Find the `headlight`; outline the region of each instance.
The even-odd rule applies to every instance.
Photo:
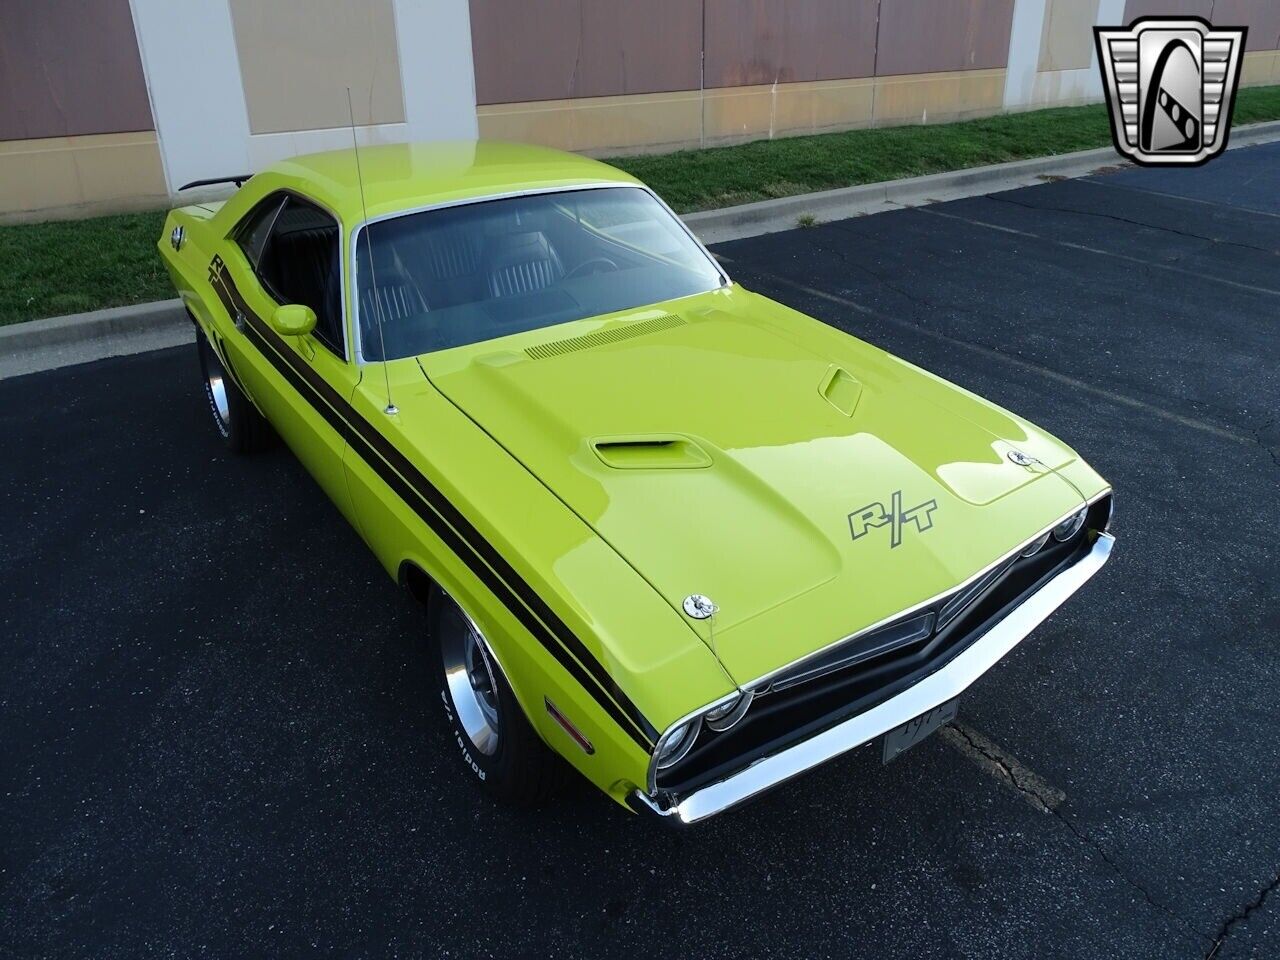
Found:
[[[1023,557],[1030,557],[1038,553],[1043,546],[1049,541],[1050,533],[1046,533],[1040,537],[1025,548],[1020,555]]]
[[[706,713],[704,719],[708,728],[717,732],[722,732],[734,726],[744,715],[753,699],[753,692],[740,692],[735,699]]]
[[[1083,525],[1086,517],[1086,509],[1082,509],[1053,528],[1052,532],[1055,539],[1061,542],[1069,540],[1077,534]]]
[[[658,746],[657,755],[657,770],[665,769],[675,764],[689,752],[696,738],[701,722],[701,718],[694,718],[666,734]]]

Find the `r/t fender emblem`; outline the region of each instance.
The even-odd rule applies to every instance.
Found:
[[[221,295],[225,293],[225,299],[237,329],[243,329],[247,318],[228,288],[225,277],[226,265],[220,255],[215,254],[211,261],[209,268],[209,283],[217,288],[221,286]]]
[[[904,509],[902,491],[892,493],[889,510],[880,502],[873,502],[849,514],[848,519],[852,539],[857,540],[869,533],[871,529],[890,526],[890,548],[896,548],[902,543],[904,527],[909,523],[914,525],[920,534],[933,527],[932,513],[937,509],[937,499],[931,499],[911,507]]]

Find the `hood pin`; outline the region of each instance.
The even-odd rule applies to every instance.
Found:
[[[698,620],[710,619],[718,610],[717,605],[709,598],[700,594],[694,594],[685,598],[682,605],[685,613],[691,618]]]

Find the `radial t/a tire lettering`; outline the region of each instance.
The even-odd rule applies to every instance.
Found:
[[[560,785],[568,766],[543,743],[524,714],[489,644],[472,621],[449,596],[436,587],[428,603],[429,651],[436,660],[439,695],[454,751],[470,776],[491,795],[510,804],[530,805],[548,798]]]

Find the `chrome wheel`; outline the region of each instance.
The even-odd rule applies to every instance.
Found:
[[[230,422],[230,414],[225,371],[215,351],[207,345],[203,351],[206,395],[218,429],[224,437],[229,434]]]
[[[480,632],[465,614],[455,608],[453,615],[443,618],[441,644],[446,681],[458,720],[474,748],[483,755],[493,756],[498,748],[501,725],[496,665]]]

